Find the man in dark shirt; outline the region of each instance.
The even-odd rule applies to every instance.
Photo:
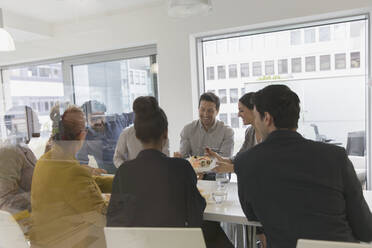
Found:
[[[343,148],[306,139],[296,132],[300,109],[298,96],[285,85],[271,85],[257,92],[255,96],[255,107],[254,111],[256,127],[263,137],[264,141],[236,158],[235,163],[235,169],[238,179],[239,198],[244,212],[249,220],[259,220],[263,226],[269,248],[295,248],[297,240],[301,238],[308,239],[328,240],[354,242],[361,241],[368,242],[372,240],[372,215],[364,198],[362,190],[354,169]]]
[[[114,175],[117,169],[113,163],[113,158],[116,145],[121,132],[126,127],[133,123],[133,113],[116,114],[109,116],[105,116],[106,109],[105,105],[95,100],[88,101],[81,106],[86,116],[89,128],[84,142],[82,147],[76,155],[81,164],[88,164],[89,160],[88,155],[92,155],[96,161],[99,168],[106,170],[106,172]]]

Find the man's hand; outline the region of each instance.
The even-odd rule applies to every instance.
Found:
[[[174,152],[173,157],[178,158],[182,158],[183,157],[181,153],[179,152]]]
[[[215,164],[217,164],[217,168],[216,166],[212,171],[216,172],[217,173],[230,173],[234,172],[234,165],[230,162],[232,161],[228,162],[221,162],[219,161]]]
[[[261,248],[266,248],[267,246],[266,238],[264,234],[262,233],[263,234],[258,234],[256,235],[259,240],[260,240],[261,244]]]

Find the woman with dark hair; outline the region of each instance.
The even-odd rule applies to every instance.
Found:
[[[206,204],[204,199],[200,194],[196,186],[197,181],[196,176],[189,162],[183,159],[167,157],[162,151],[167,139],[168,127],[168,123],[167,118],[164,112],[158,105],[157,100],[153,97],[139,97],[134,101],[133,108],[135,114],[134,127],[136,132],[136,136],[141,142],[144,148],[134,160],[126,161],[119,168],[115,176],[113,184],[113,189],[109,205],[107,216],[107,226],[146,227],[199,227],[202,225],[203,215]]]
[[[245,133],[245,140],[242,146],[237,154],[232,158],[224,158],[219,155],[211,150],[207,148],[206,151],[210,156],[216,157],[218,161],[217,163],[219,166],[215,168],[215,172],[222,173],[228,173],[234,171],[233,162],[234,158],[238,156],[252,147],[257,144],[261,142],[261,135],[257,132],[255,127],[253,111],[254,107],[254,92],[249,92],[244,95],[240,98],[238,103],[239,113],[239,117],[241,117],[244,125],[252,125],[248,127]]]

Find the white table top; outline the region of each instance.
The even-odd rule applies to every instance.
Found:
[[[252,226],[262,226],[259,222],[247,220],[242,209],[238,198],[237,185],[236,183],[230,183],[228,187],[228,196],[226,201],[220,204],[213,203],[213,200],[208,200],[206,208],[204,212],[204,220],[242,224]],[[203,189],[203,193],[209,193],[216,189],[216,182],[212,181],[198,180],[198,188]],[[370,208],[372,213],[372,191],[364,191],[364,196],[366,201]]]
[[[230,183],[228,187],[228,193],[227,200],[220,204],[213,203],[213,200],[208,200],[206,208],[204,212],[204,220],[223,222],[242,224],[252,226],[261,226],[260,222],[252,221],[248,221],[244,214],[239,202],[237,188],[237,183]],[[216,182],[212,181],[198,180],[198,188],[203,189],[203,193],[211,193],[216,187]]]

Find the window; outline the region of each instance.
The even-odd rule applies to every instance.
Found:
[[[330,55],[322,55],[318,58],[320,58],[320,71],[330,70],[331,65],[330,64]]]
[[[354,38],[359,37],[360,37],[362,28],[363,26],[363,22],[357,21],[355,22],[351,22],[350,25],[350,37]]]
[[[219,120],[225,123],[225,125],[228,125],[228,118],[227,113],[220,113],[219,116]]]
[[[229,67],[229,78],[237,78],[237,65],[235,64],[230,64]]]
[[[39,66],[33,66],[33,65],[7,69],[3,70],[4,77],[4,91],[5,99],[10,99],[5,102],[5,110],[18,107],[21,105],[26,105],[32,107],[32,108],[38,116],[40,127],[40,133],[41,137],[40,141],[34,141],[37,143],[49,138],[51,131],[49,112],[50,108],[54,105],[49,105],[50,99],[61,102],[65,99],[64,94],[64,89],[62,77],[58,79],[52,78],[50,73],[52,72],[51,68],[62,70],[62,63],[57,63],[53,64],[46,64]],[[15,135],[25,138],[27,134],[23,132],[19,132]],[[7,138],[7,134],[4,133],[1,131],[3,138]],[[42,81],[37,77],[43,77]],[[40,75],[36,74],[39,70]]]
[[[50,68],[42,67],[39,68],[39,73],[40,77],[44,77],[51,78],[51,72]]]
[[[293,58],[291,59],[292,73],[300,73],[302,71],[302,67],[301,58]]]
[[[310,43],[314,43],[315,41],[315,29],[313,28],[309,29],[305,29],[305,42],[306,44]]]
[[[286,59],[281,59],[279,60],[278,61],[278,74],[287,74],[288,72],[288,60]]]
[[[344,40],[346,37],[346,24],[344,23],[340,24],[338,24],[334,25],[334,39],[337,40]]]
[[[319,27],[319,41],[323,42],[324,41],[330,41],[330,26],[328,25],[326,26]]]
[[[274,61],[272,60],[268,61],[265,61],[265,75],[274,75],[275,73],[274,65]]]
[[[224,65],[221,65],[217,67],[218,73],[218,79],[225,79],[226,77],[226,69]]]
[[[212,92],[210,93],[216,94],[216,91],[214,90],[209,89],[209,90],[206,91],[208,92]]]
[[[253,62],[253,70],[252,68],[253,72],[253,76],[261,76],[262,74],[262,69],[261,62]]]
[[[231,53],[238,52],[239,46],[239,38],[235,38],[233,39],[229,39],[228,42],[228,52]]]
[[[335,69],[345,69],[346,67],[346,55],[345,53],[341,53],[339,54],[335,54]]]
[[[350,53],[350,67],[353,68],[360,68],[360,52],[354,52]]]
[[[316,56],[308,56],[310,57],[305,57],[305,71],[308,72],[312,72],[316,70],[315,57]]]
[[[139,96],[155,96],[155,84],[153,75],[150,71],[151,65],[155,59],[156,55],[141,57],[130,59],[123,59],[93,63],[73,65],[73,80],[75,87],[76,104],[80,106],[85,102],[93,99],[103,103],[106,107],[106,115],[132,112],[132,107],[134,99]]]
[[[227,46],[227,40],[218,40],[217,43],[217,54],[221,54],[219,55],[227,53],[228,49],[227,48],[228,44]]]
[[[230,89],[230,103],[237,103],[238,101],[238,89],[236,88],[232,88],[234,89]]]
[[[212,67],[207,67],[207,80],[214,80],[215,78],[215,73],[214,66],[210,66]]]
[[[244,142],[245,129],[239,117],[239,125],[234,121],[237,117],[236,103],[230,103],[236,101],[235,91],[231,89],[238,89],[239,98],[247,92],[256,92],[268,85],[277,84],[285,84],[298,94],[301,102],[301,111],[298,126],[298,132],[308,139],[318,140],[322,138],[332,139],[341,146],[346,147],[348,132],[360,130],[366,130],[367,117],[366,104],[371,101],[366,98],[366,80],[368,74],[366,64],[369,46],[365,46],[369,34],[366,26],[369,20],[345,22],[345,18],[335,20],[318,21],[312,26],[307,22],[303,28],[299,28],[301,24],[290,25],[277,28],[273,27],[259,30],[247,30],[246,34],[242,32],[231,34],[231,40],[239,36],[240,53],[228,51],[224,56],[214,57],[206,57],[204,54],[197,54],[204,59],[198,60],[206,76],[206,65],[225,65],[227,72],[229,64],[237,64],[239,80],[220,81],[220,82],[209,81],[204,77],[204,82],[198,82],[207,90],[213,89],[217,90],[226,88],[226,94],[220,94],[221,98],[227,94],[227,104],[221,104],[221,110],[222,116],[229,125],[234,126],[234,153],[236,153]],[[204,43],[215,42],[219,40],[229,40],[229,34],[224,33],[220,36],[200,38],[199,42]],[[336,62],[336,54],[342,54],[340,61]],[[318,137],[315,133],[314,126],[318,126]],[[345,68],[336,72],[336,63],[337,68]],[[363,23],[358,26],[351,23]],[[345,101],[350,98],[354,101]],[[225,77],[229,77],[228,72]],[[369,128],[372,123],[368,123]]]
[[[301,43],[301,30],[294,30],[290,32],[290,44],[293,46],[302,44]]]
[[[241,77],[249,77],[249,63],[242,63],[241,65],[240,63]]]
[[[241,95],[242,97],[245,93],[245,88],[241,88]]]
[[[239,128],[239,121],[238,114],[236,113],[231,113],[231,127],[234,128]]]
[[[220,100],[221,104],[226,104],[227,102],[227,94],[226,89],[220,89],[219,91],[218,89],[218,93]]]
[[[129,80],[130,84],[134,84],[134,78],[133,71],[129,71]]]

